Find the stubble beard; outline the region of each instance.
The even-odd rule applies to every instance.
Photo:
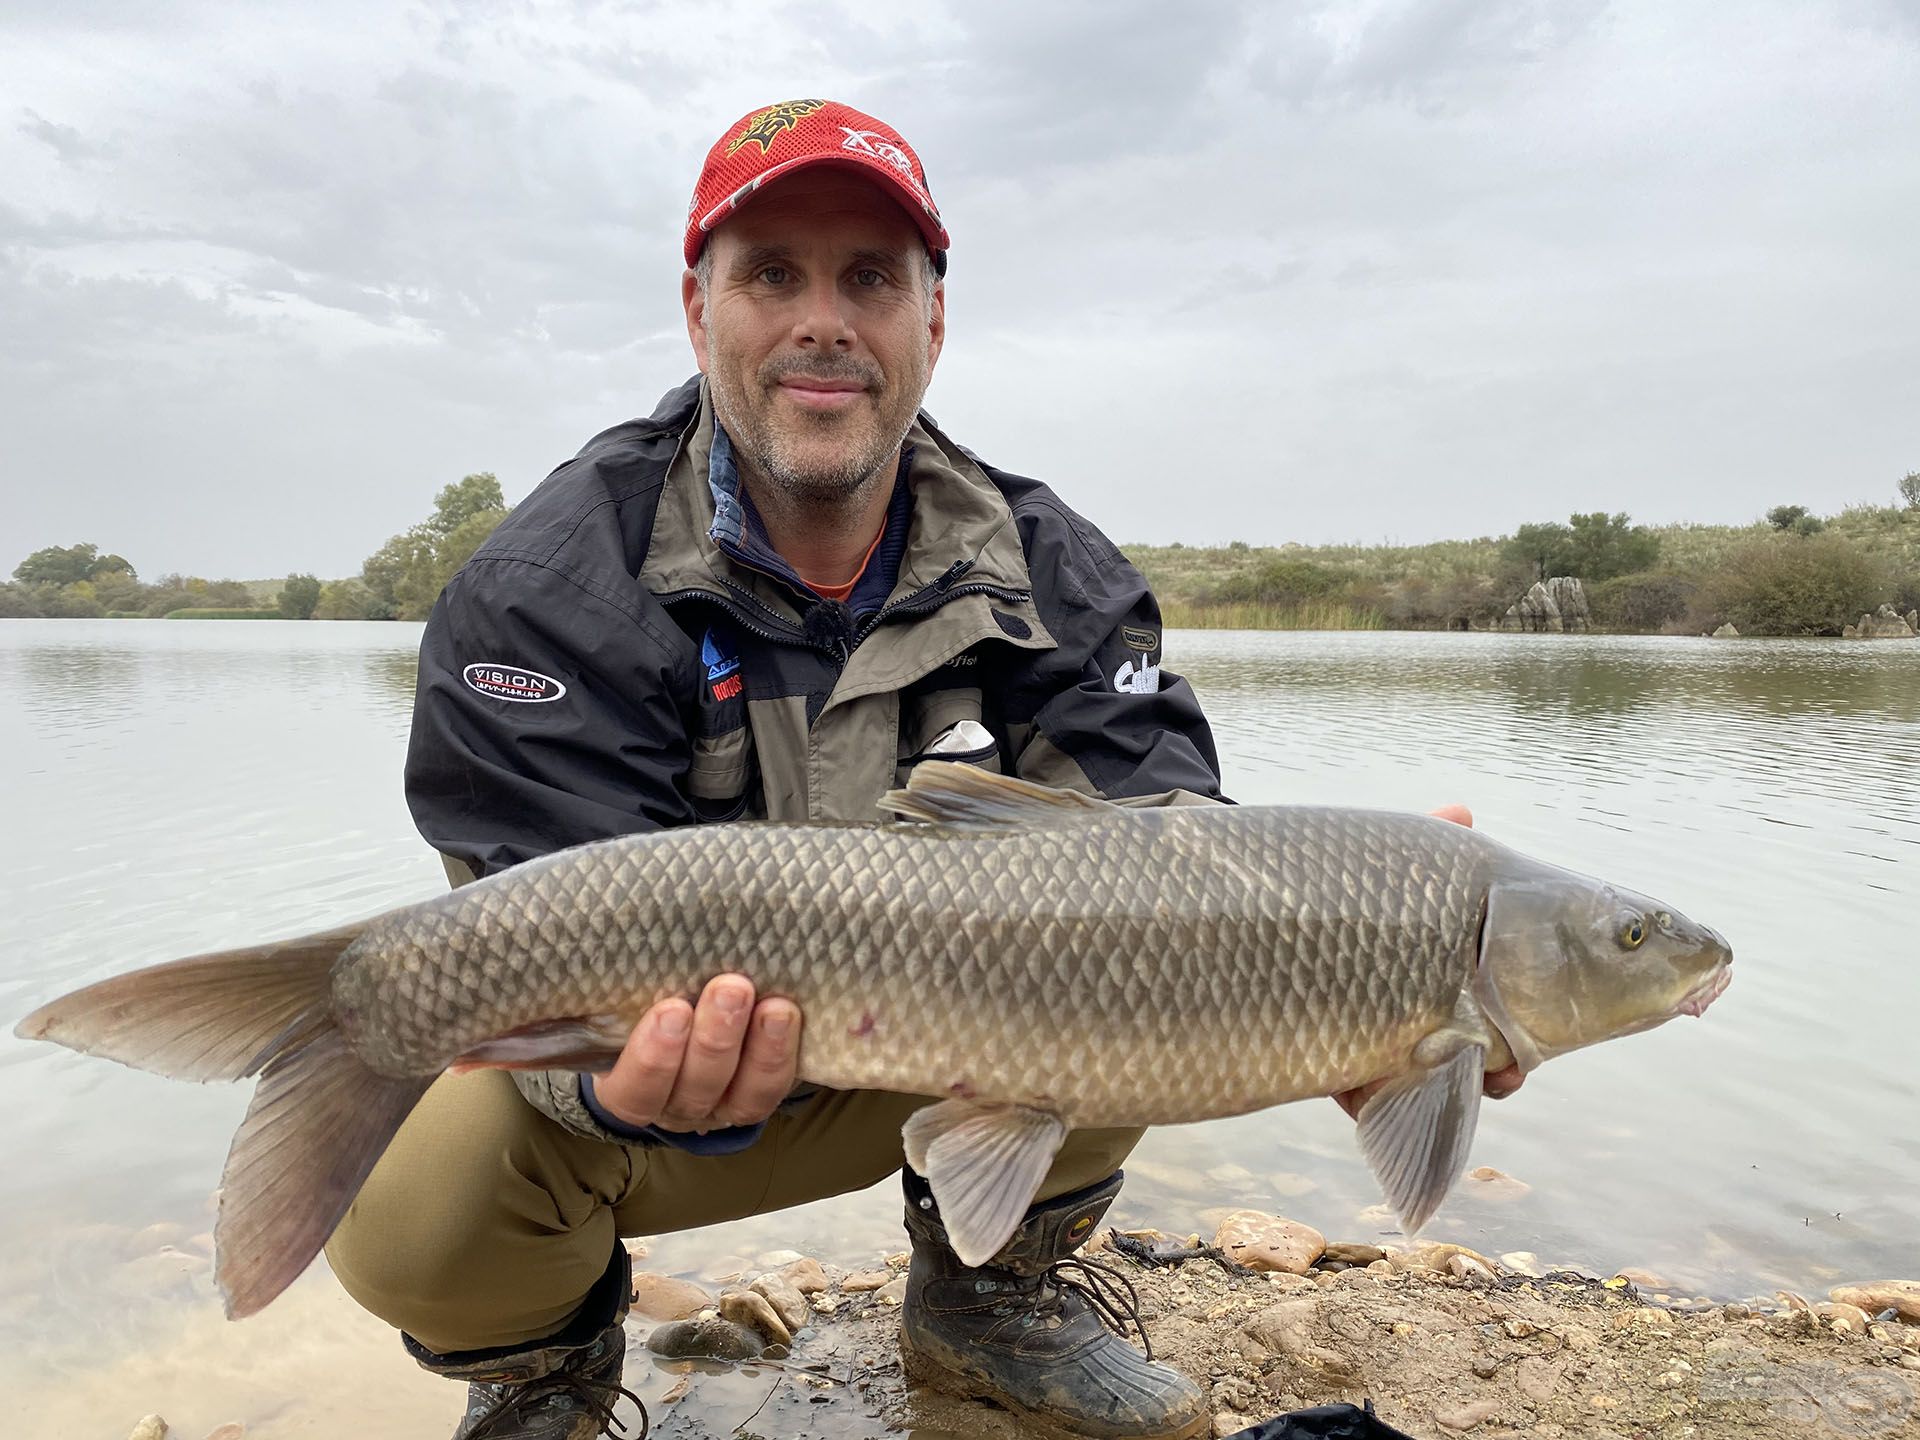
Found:
[[[735,385],[725,364],[712,367],[709,382],[716,416],[747,463],[794,504],[804,506],[832,505],[848,500],[890,465],[915,419],[928,377],[923,366],[891,388],[877,366],[866,361],[824,361],[791,357],[766,363],[753,378],[759,393],[751,398]],[[777,387],[782,378],[799,375],[830,381],[852,381],[865,385],[873,407],[871,421],[858,413],[779,414]],[[846,437],[842,445],[830,444],[836,434]],[[863,444],[857,437],[862,428],[868,432]]]

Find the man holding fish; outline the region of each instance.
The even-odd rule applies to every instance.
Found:
[[[430,1369],[470,1385],[460,1440],[580,1440],[616,1428],[630,1272],[621,1236],[691,1228],[864,1187],[903,1167],[911,1248],[902,1348],[914,1374],[1076,1436],[1192,1437],[1209,1423],[1199,1389],[1110,1330],[1125,1307],[1062,1268],[1110,1206],[1141,1130],[1333,1093],[1358,1118],[1361,1147],[1410,1233],[1431,1215],[1464,1167],[1478,1105],[1554,1054],[1703,1010],[1725,987],[1730,956],[1720,936],[1642,896],[1533,861],[1473,832],[1458,806],[1435,818],[1318,808],[1224,806],[1210,731],[1186,682],[1160,667],[1159,613],[1138,572],[1043,485],[978,461],[918,410],[943,342],[947,236],[914,151],[884,123],[832,102],[800,99],[745,116],[708,153],[685,230],[682,300],[701,377],[591,443],[518,507],[447,587],[425,632],[406,784],[415,817],[458,889],[324,934],[133,971],[49,1003],[17,1031],[185,1079],[260,1079],[223,1178],[215,1273],[236,1318],[268,1304],[325,1245],[336,1275]]]

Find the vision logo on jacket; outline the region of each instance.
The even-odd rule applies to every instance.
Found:
[[[544,703],[557,700],[567,693],[565,684],[554,678],[528,669],[495,662],[475,662],[464,667],[462,677],[467,686],[478,693],[492,698],[517,703]]]
[[[724,702],[738,696],[743,688],[743,680],[739,673],[740,661],[711,628],[702,639],[702,662],[706,669],[706,679],[714,700]]]

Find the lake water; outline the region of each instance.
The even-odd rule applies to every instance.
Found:
[[[1243,802],[1320,802],[1419,809],[1464,800],[1484,830],[1528,852],[1653,894],[1725,933],[1737,952],[1734,986],[1708,1015],[1553,1061],[1510,1101],[1485,1107],[1473,1156],[1532,1187],[1462,1186],[1427,1232],[1491,1253],[1523,1250],[1602,1274],[1633,1264],[1664,1275],[1676,1294],[1729,1298],[1915,1273],[1920,1197],[1920,645],[1460,635],[1173,633],[1166,663],[1190,677],[1215,722],[1230,793]],[[399,791],[419,627],[401,625],[0,621],[0,751],[9,823],[0,832],[6,899],[0,1014],[7,1022],[74,985],[166,958],[303,932],[437,892],[443,875],[413,830]],[[140,1413],[160,1409],[188,1439],[240,1417],[249,1434],[439,1433],[458,1411],[454,1388],[415,1372],[381,1324],[358,1314],[320,1267],[261,1317],[234,1327],[220,1321],[203,1262],[214,1187],[245,1089],[182,1085],[0,1036],[0,1386],[24,1434],[123,1436]],[[1113,1219],[1188,1231],[1217,1206],[1249,1205],[1293,1215],[1345,1240],[1391,1237],[1345,1118],[1327,1101],[1149,1135]],[[789,1245],[846,1264],[900,1248],[897,1190],[889,1186],[792,1213],[657,1242],[650,1265],[691,1274]]]

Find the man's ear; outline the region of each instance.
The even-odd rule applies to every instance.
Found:
[[[936,282],[933,291],[929,319],[929,348],[928,371],[930,376],[943,349],[946,326],[944,280]]]
[[[682,295],[688,335],[700,373],[707,374],[709,359],[706,314],[706,301],[693,270],[689,269],[683,273]]]

